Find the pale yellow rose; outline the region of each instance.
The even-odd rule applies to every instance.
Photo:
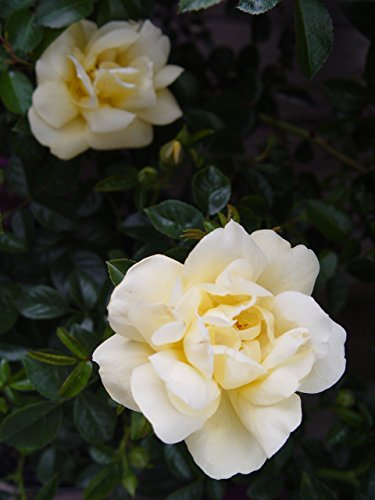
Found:
[[[139,22],[113,21],[99,28],[91,21],[83,20],[69,27],[48,47],[36,64],[37,85],[28,115],[32,132],[40,143],[49,147],[53,154],[62,159],[70,159],[90,147],[100,150],[143,147],[151,143],[153,138],[153,125],[166,125],[181,117],[181,111],[176,100],[167,88],[184,71],[179,66],[167,65],[170,49],[170,41],[151,21]]]
[[[248,473],[257,469],[281,448],[290,434],[301,423],[301,401],[296,392],[316,393],[331,387],[343,374],[345,366],[344,348],[345,330],[328,317],[310,295],[319,270],[318,260],[313,252],[302,245],[292,248],[288,242],[271,230],[256,231],[250,235],[238,224],[232,221],[223,229],[215,230],[203,238],[191,252],[183,265],[163,255],[151,256],[134,265],[113,293],[109,305],[109,321],[116,334],[95,349],[94,359],[100,366],[100,375],[104,385],[113,399],[131,409],[142,412],[151,423],[157,436],[166,443],[174,443],[184,440],[195,461],[207,475],[217,479],[227,478],[237,473]]]

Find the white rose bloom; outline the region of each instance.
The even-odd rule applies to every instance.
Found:
[[[206,474],[216,479],[228,478],[237,473],[245,474],[259,469],[266,460],[277,452],[301,422],[301,401],[296,392],[317,393],[329,388],[342,376],[345,366],[344,347],[345,331],[324,312],[310,295],[319,270],[319,263],[314,253],[301,244],[292,249],[288,242],[271,230],[256,231],[250,235],[238,224],[231,220],[224,229],[214,230],[200,241],[187,258],[184,265],[162,255],[151,256],[134,265],[112,295],[109,306],[109,321],[116,334],[96,348],[93,358],[100,366],[100,375],[104,385],[113,399],[131,409],[142,412],[151,423],[157,436],[166,443],[185,441],[194,459]]]
[[[153,138],[153,125],[166,125],[181,117],[181,111],[176,100],[167,88],[184,71],[179,66],[167,65],[170,49],[170,41],[151,21],[139,22],[112,21],[99,28],[91,21],[83,20],[69,27],[48,47],[36,64],[37,85],[28,115],[32,132],[40,143],[49,147],[52,153],[62,159],[71,159],[90,147],[101,150],[142,147],[151,143]]]

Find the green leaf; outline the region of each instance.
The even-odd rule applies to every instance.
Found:
[[[6,174],[6,179],[9,184],[11,191],[17,195],[23,198],[27,198],[29,196],[29,192],[28,181],[24,165],[21,159],[16,156],[12,156],[9,163]]]
[[[31,358],[41,362],[50,364],[63,366],[77,364],[77,359],[73,357],[69,356],[61,355],[40,351],[29,351],[27,355]]]
[[[167,200],[159,204],[145,209],[146,213],[153,225],[159,232],[176,239],[180,238],[184,230],[192,228],[203,228],[203,217],[202,213],[192,206],[184,202],[176,200]]]
[[[328,58],[332,50],[333,44],[333,27],[331,18],[324,4],[319,0],[294,0],[295,6],[295,25],[297,49],[297,57],[301,70],[308,78],[312,78],[321,68]]]
[[[21,240],[17,237],[9,233],[0,234],[0,251],[10,253],[23,253],[27,251],[27,247],[24,241]]]
[[[35,23],[35,14],[28,10],[21,10],[13,14],[9,19],[7,25],[9,40],[14,50],[24,52],[31,52],[41,41],[43,37],[43,29]]]
[[[40,320],[45,319],[52,319],[65,315],[69,310],[64,298],[58,291],[51,287],[43,285],[39,285],[29,289],[23,294],[18,301],[17,304],[19,312],[24,316],[30,319],[36,319]]]
[[[64,328],[59,326],[56,331],[57,335],[60,340],[73,354],[79,358],[84,359],[88,357],[89,353],[85,346],[77,339]]]
[[[320,258],[320,269],[318,279],[320,283],[325,283],[334,276],[338,265],[338,258],[336,253],[332,252],[327,252],[324,256]]]
[[[129,259],[122,258],[120,259],[113,259],[106,262],[107,264],[108,272],[111,280],[114,286],[116,286],[120,284],[127,272],[136,262]]]
[[[48,399],[57,400],[61,399],[59,393],[61,386],[66,378],[69,374],[70,370],[67,366],[61,365],[54,365],[38,361],[27,356],[23,361],[26,371],[28,377],[40,394]]]
[[[25,114],[31,105],[31,98],[33,91],[32,85],[27,77],[21,72],[14,70],[0,74],[0,96],[4,104],[8,110],[16,114]]]
[[[84,491],[83,500],[100,500],[109,498],[111,492],[115,487],[118,482],[119,478],[119,471],[117,465],[109,465],[101,470],[89,483],[86,487]]]
[[[224,0],[179,0],[179,8],[180,12],[185,12],[194,11],[207,8],[217,4],[223,1]]]
[[[6,19],[10,17],[14,12],[24,9],[31,6],[35,3],[35,0],[0,0],[0,9],[1,17],[5,18]]]
[[[368,500],[375,497],[375,471],[372,467],[366,474],[365,477],[361,477],[361,481],[355,495],[355,500]]]
[[[18,286],[10,284],[0,284],[0,335],[8,331],[13,327],[17,320],[18,316],[18,311],[15,304],[20,292]]]
[[[182,448],[176,445],[164,445],[164,456],[168,466],[173,475],[182,480],[187,481],[192,480],[195,474],[193,474],[185,453],[183,453]]]
[[[81,436],[87,441],[95,444],[107,441],[112,438],[116,421],[116,415],[113,409],[100,399],[92,394],[86,392],[81,394],[75,399],[73,412],[74,422]]]
[[[198,500],[203,497],[204,489],[204,485],[202,480],[198,480],[188,485],[183,487],[167,496],[165,500],[192,500],[190,499]]]
[[[238,3],[237,8],[245,12],[250,14],[255,15],[261,14],[270,10],[276,6],[281,0],[242,0]]]
[[[82,361],[77,364],[73,370],[64,382],[60,390],[60,395],[64,398],[71,398],[75,396],[85,388],[90,378],[92,371],[93,367],[91,361]]]
[[[300,495],[300,500],[338,500],[338,498],[334,492],[323,483],[315,478],[308,476],[304,471],[301,478]]]
[[[230,180],[217,168],[211,165],[211,166],[197,172],[193,178],[192,184],[194,200],[201,210],[208,215],[213,215],[226,207],[231,195],[231,189]]]
[[[151,429],[151,425],[147,420],[141,413],[137,412],[132,412],[131,417],[130,434],[131,440],[136,440],[144,437],[150,433]]]
[[[20,449],[38,449],[43,447],[55,438],[61,423],[62,414],[61,407],[55,403],[47,402],[42,402],[30,405],[17,410],[4,419],[0,427],[0,441]]]
[[[44,205],[37,203],[33,202],[30,206],[33,214],[36,220],[44,227],[50,231],[57,232],[61,232],[70,231],[75,228],[75,221],[60,213]]]
[[[68,281],[69,285],[69,290],[70,296],[74,303],[83,310],[88,311],[92,309],[95,305],[98,299],[98,287],[90,276],[86,273],[82,271],[74,271],[69,277]]]
[[[36,494],[34,498],[34,500],[53,500],[55,497],[57,489],[58,483],[57,477],[54,477],[47,482],[43,485],[43,486]]]
[[[308,200],[306,203],[306,213],[308,221],[313,224],[320,233],[330,241],[339,242],[344,240],[351,234],[353,229],[351,219],[342,211],[332,205],[320,200]]]
[[[80,20],[81,19],[89,16],[93,9],[93,4],[91,0],[44,0],[37,9],[37,19],[40,25],[52,28],[62,28]]]
[[[113,192],[122,191],[133,188],[137,185],[138,179],[138,170],[133,167],[129,167],[129,172],[121,175],[114,175],[101,180],[95,186],[95,191],[102,192]]]

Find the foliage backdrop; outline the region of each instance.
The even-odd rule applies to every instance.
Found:
[[[103,390],[90,354],[111,332],[106,321],[106,306],[112,289],[133,262],[155,253],[164,253],[182,262],[198,238],[234,217],[250,232],[260,228],[274,228],[294,243],[304,243],[318,254],[321,266],[316,293],[333,317],[348,304],[352,280],[373,282],[375,277],[375,213],[374,209],[375,85],[374,2],[346,1],[341,5],[352,23],[370,42],[365,68],[356,78],[336,79],[299,86],[291,83],[290,75],[296,58],[307,77],[316,73],[329,55],[333,38],[331,20],[325,6],[314,0],[295,0],[296,43],[291,35],[291,26],[284,26],[279,39],[280,57],[273,65],[262,65],[260,46],[273,33],[268,14],[248,18],[251,36],[238,54],[227,46],[214,46],[202,12],[177,15],[177,2],[144,0],[1,0],[0,5],[1,28],[0,69],[1,200],[0,269],[0,476],[17,487],[19,498],[53,499],[57,488],[76,486],[83,488],[85,499],[124,498],[136,494],[173,500],[206,498],[221,499],[229,490],[256,500],[277,498],[328,499],[367,499],[375,497],[374,442],[375,399],[368,382],[351,373],[338,386],[319,397],[305,398],[305,420],[281,451],[257,473],[218,482],[202,476],[183,445],[165,445],[157,440],[143,417],[117,406]],[[157,129],[154,144],[141,150],[102,152],[90,151],[68,162],[57,160],[31,136],[26,116],[34,86],[34,63],[51,41],[67,26],[86,16],[100,24],[116,19],[151,18],[172,38],[172,61],[187,69],[172,88],[184,112],[184,117],[173,125]],[[316,92],[330,103],[331,113],[313,131],[279,119],[278,95],[286,95],[313,109]],[[253,14],[274,7],[278,2],[240,1],[240,8]],[[306,433],[306,427],[315,427],[322,409],[331,425],[325,436]],[[322,150],[332,156],[329,172],[321,168],[315,174],[316,154]],[[220,12],[235,29],[235,8],[238,2],[227,2]],[[219,1],[180,1],[182,12],[212,5]],[[14,498],[0,491],[0,498]]]

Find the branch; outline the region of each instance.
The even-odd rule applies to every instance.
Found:
[[[261,113],[259,116],[261,122],[263,123],[296,135],[318,146],[343,163],[362,173],[368,172],[366,168],[351,158],[333,147],[322,137],[313,132],[294,125],[290,123],[273,118],[270,116]]]

